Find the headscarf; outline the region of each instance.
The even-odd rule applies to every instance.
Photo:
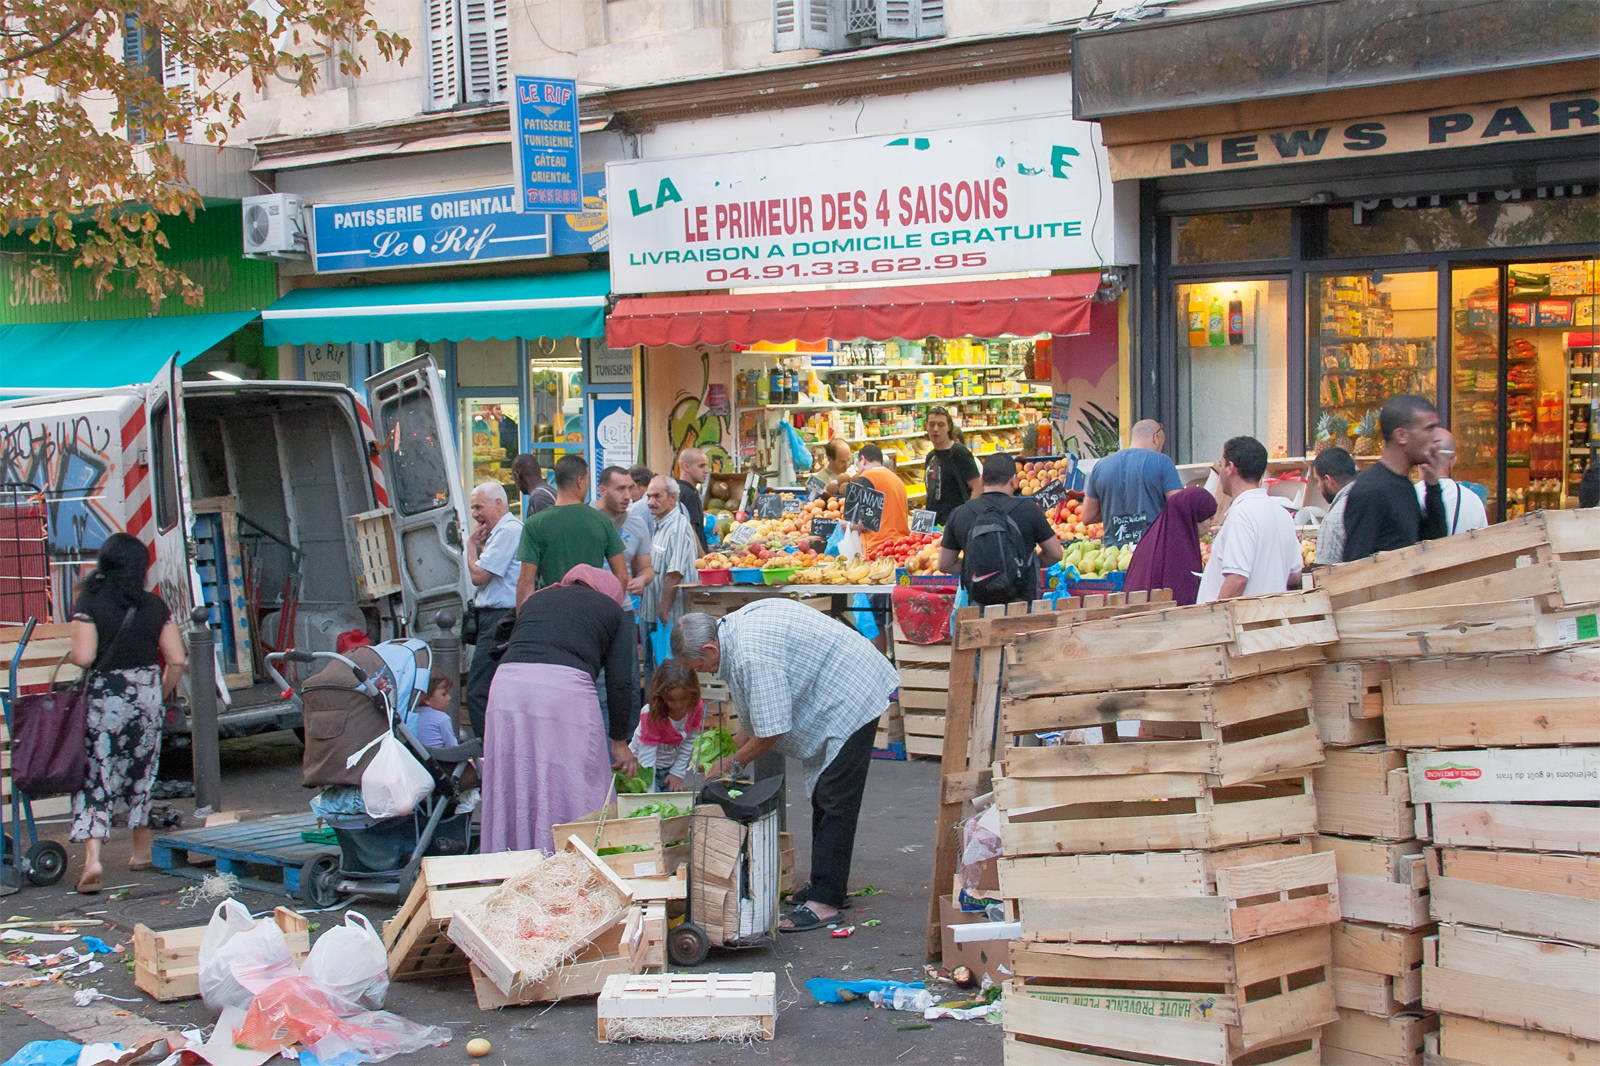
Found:
[[[1181,490],[1166,500],[1164,508],[1149,527],[1135,548],[1123,586],[1124,592],[1171,589],[1175,605],[1191,605],[1196,603],[1202,568],[1198,525],[1213,516],[1217,508],[1216,499],[1204,487],[1192,487]]]
[[[623,587],[612,572],[586,564],[579,564],[572,567],[557,584],[563,586],[582,584],[602,594],[625,608],[632,606],[624,597]]]

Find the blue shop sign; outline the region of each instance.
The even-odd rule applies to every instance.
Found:
[[[318,273],[414,267],[441,264],[549,257],[551,253],[549,214],[521,214],[514,211],[515,190],[509,186],[339,205],[317,205],[313,211],[313,258]]]
[[[511,110],[514,168],[521,201],[516,210],[529,212],[574,211],[583,207],[583,194],[577,90],[574,80],[521,76],[514,77],[514,92]]]

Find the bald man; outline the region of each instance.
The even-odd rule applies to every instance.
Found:
[[[473,604],[478,620],[478,642],[468,672],[464,698],[475,734],[481,739],[484,735],[487,699],[495,665],[488,654],[494,629],[517,606],[516,591],[521,565],[517,558],[517,550],[522,531],[521,523],[510,513],[504,488],[498,482],[482,482],[474,488],[470,497],[470,511],[475,526],[466,543],[466,559],[470,578],[476,589]]]
[[[1129,446],[1096,461],[1089,476],[1082,512],[1085,523],[1103,522],[1105,527],[1103,540],[1109,547],[1136,543],[1164,507],[1167,498],[1184,487],[1171,459],[1162,452],[1166,436],[1160,423],[1149,419],[1136,422],[1130,433]]]
[[[701,490],[707,479],[709,468],[705,451],[695,447],[688,447],[679,452],[678,467],[681,477],[677,480],[680,487],[679,501],[686,511],[701,554],[707,553],[709,549],[704,530]]]
[[[837,480],[839,476],[848,473],[851,469],[853,457],[849,443],[841,437],[832,437],[824,445],[825,464],[823,474],[827,480]]]
[[[1447,536],[1487,527],[1488,523],[1485,504],[1477,493],[1455,481],[1449,476],[1456,460],[1456,442],[1452,433],[1441,426],[1435,432],[1439,461],[1437,466],[1447,522]],[[1426,482],[1418,481],[1417,488],[1419,502],[1425,506]]]

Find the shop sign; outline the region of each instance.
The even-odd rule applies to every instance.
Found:
[[[514,77],[513,105],[511,109],[514,165],[517,187],[516,212],[548,212],[554,209],[570,210],[583,208],[583,194],[577,88],[574,80],[521,76]]]
[[[313,261],[317,273],[414,267],[443,264],[548,257],[551,249],[549,215],[515,213],[513,188],[504,187],[337,205],[316,205],[313,210]]]
[[[597,472],[611,466],[619,466],[626,469],[635,463],[633,406],[631,394],[591,394],[589,398],[589,440],[593,440],[593,450],[590,456],[590,494],[597,495]]]
[[[617,349],[604,347],[598,342],[592,342],[589,351],[589,366],[586,381],[590,386],[609,385],[631,385],[633,374],[634,351],[630,348]]]
[[[1115,181],[1243,169],[1576,136],[1600,131],[1600,97],[1593,93],[1569,94],[1384,116],[1159,142],[1110,147],[1110,174]]]
[[[611,272],[614,292],[631,293],[891,280],[909,282],[941,276],[1028,270],[1099,268],[1113,255],[1111,188],[1095,125],[1058,115],[893,136],[883,135],[707,156],[609,163],[606,184],[619,202],[612,220]]]
[[[583,174],[583,209],[575,213],[550,215],[551,223],[553,254],[557,256],[606,252],[611,244],[604,170]]]
[[[350,366],[348,358],[348,345],[340,343],[326,344],[308,344],[304,346],[304,380],[311,381],[350,384]]]

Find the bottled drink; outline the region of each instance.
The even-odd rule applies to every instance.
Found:
[[[794,404],[799,402],[798,391],[798,376],[795,370],[791,369],[786,372],[784,380],[784,402],[788,404]]]
[[[1213,295],[1209,307],[1209,312],[1207,320],[1208,328],[1209,346],[1221,346],[1226,343],[1224,309],[1220,295]]]
[[[1207,342],[1206,304],[1197,286],[1190,291],[1188,305],[1189,331],[1189,347],[1205,346]]]
[[[1236,289],[1232,294],[1228,306],[1227,333],[1228,345],[1242,345],[1244,341],[1244,317],[1242,301]]]
[[[769,385],[767,402],[774,405],[783,403],[784,389],[781,369],[775,369],[768,377]]]

